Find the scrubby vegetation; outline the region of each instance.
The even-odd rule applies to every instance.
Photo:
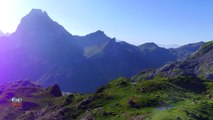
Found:
[[[26,87],[18,86],[16,90],[12,90],[14,95],[24,96],[23,99],[28,106],[19,111],[9,108],[13,111],[9,112],[15,114],[11,116],[5,107],[1,108],[4,110],[1,114],[4,119],[52,119],[79,119],[94,120],[92,119],[103,120],[129,120],[133,119],[140,120],[177,120],[213,120],[213,82],[208,80],[187,76],[182,76],[171,78],[156,76],[152,79],[148,80],[141,80],[137,81],[133,79],[123,78],[119,78],[110,82],[104,86],[100,88],[93,94],[66,94],[62,96],[60,94],[60,90],[56,87],[52,87],[44,89],[39,86],[33,86],[33,85]],[[3,91],[2,95],[6,95],[8,92],[11,93],[10,89]],[[34,92],[31,96],[27,95],[28,91]],[[22,91],[24,87],[27,91]],[[5,114],[6,111],[9,114]]]
[[[193,119],[191,120],[204,119],[211,120],[213,116],[212,112],[213,108],[212,87],[213,83],[208,81],[202,80],[197,78],[187,77],[180,77],[171,79],[167,78],[161,78],[157,77],[153,79],[136,83],[132,83],[130,79],[124,78],[119,78],[98,89],[96,93],[88,96],[81,100],[76,107],[76,102],[73,102],[68,105],[71,110],[76,112],[76,119],[87,118],[94,118],[103,120],[106,119],[118,120],[129,119],[141,119],[166,120],[173,119],[180,120]],[[70,110],[68,113],[64,112],[68,119],[69,116],[73,114]],[[72,114],[67,114],[71,112]],[[199,88],[195,89],[194,87]]]

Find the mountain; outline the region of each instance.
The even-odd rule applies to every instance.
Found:
[[[178,59],[183,59],[189,56],[200,48],[204,43],[205,42],[200,42],[196,43],[193,43],[181,46],[177,48],[173,48],[169,49],[171,53],[172,53],[176,56],[177,56]]]
[[[213,41],[205,43],[195,54],[182,61],[176,62],[176,64],[171,63],[167,65],[165,70],[165,66],[155,69],[154,69],[152,74],[154,73],[153,77],[148,80],[143,76],[150,75],[150,70],[145,71],[141,73],[130,79],[128,78],[118,78],[110,82],[104,86],[96,90],[96,93],[88,96],[76,103],[76,95],[71,95],[66,99],[72,98],[73,102],[68,105],[69,110],[65,112],[63,117],[66,119],[108,119],[137,119],[149,119],[156,120],[175,119],[179,120],[192,119],[201,119],[209,120],[213,119],[213,113],[212,115],[213,107],[213,96],[212,98],[213,89],[212,85],[213,85],[212,79],[208,77],[201,76],[205,74],[211,75],[212,70],[208,68],[212,68],[213,64],[211,64],[213,61]],[[197,75],[192,75],[193,71],[194,72],[202,67],[202,71]],[[176,74],[176,69],[180,67],[179,73],[185,73],[183,74]],[[177,75],[171,77],[172,72]],[[192,73],[188,72],[192,70]],[[177,65],[177,67],[172,66]]]
[[[27,80],[16,81],[15,83],[5,84],[4,86],[0,86],[0,98],[4,98],[5,101],[0,103],[2,110],[0,113],[0,119],[6,119],[10,120],[15,119],[19,120],[22,119],[28,120],[33,119],[44,119],[48,120],[57,119],[75,119],[92,120],[97,119],[106,120],[110,119],[123,120],[144,120],[148,119],[153,120],[166,120],[164,119],[186,120],[190,119],[195,120],[213,120],[212,110],[213,112],[213,82],[211,78],[203,76],[202,75],[212,74],[213,60],[213,41],[205,43],[195,54],[181,61],[173,63],[151,70],[146,70],[136,75],[132,78],[127,78],[121,77],[116,79],[97,89],[95,93],[91,94],[65,94],[61,96],[60,88],[56,85],[45,89],[37,84]],[[11,106],[11,103],[7,101],[12,96],[19,96],[23,97],[23,105],[21,109],[17,109]],[[202,68],[202,70],[196,75],[196,71]],[[23,90],[24,88],[24,92],[20,92]]]
[[[172,61],[182,60],[193,54],[195,52],[205,43],[203,42],[199,42],[197,43],[193,43],[185,45],[175,48],[165,49],[167,48],[160,47],[154,43],[146,43],[139,46],[138,46],[143,54],[145,55],[145,58],[148,58],[148,61],[153,64],[151,68],[153,68],[153,66],[157,66],[158,67]]]
[[[0,32],[0,37],[7,36],[9,36],[9,33],[5,33],[1,31]]]
[[[147,47],[147,45],[135,46],[125,42],[116,42],[115,38],[108,37],[103,31],[99,30],[93,33],[83,36],[72,35],[56,22],[51,19],[46,12],[38,9],[32,9],[30,13],[23,17],[15,32],[8,36],[0,37],[0,56],[2,56],[0,60],[0,82],[11,82],[16,80],[27,79],[37,82],[46,87],[57,84],[61,87],[62,91],[75,92],[79,92],[83,93],[88,92],[94,92],[99,87],[120,76],[126,77],[130,77],[142,70],[149,68],[155,68],[171,61],[176,61],[177,57],[176,54],[170,53],[168,49],[162,48],[152,44]]]
[[[1,30],[0,32],[0,36],[3,36],[4,34]]]
[[[73,38],[72,40],[72,35],[67,32],[62,26],[55,22],[51,20],[49,16],[44,12],[37,9],[33,9],[30,13],[23,18],[16,31],[8,37],[3,39],[1,42],[3,41],[2,48],[1,46],[0,51],[4,51],[1,54],[2,57],[0,67],[1,65],[0,72],[0,78],[5,81],[12,81],[25,78],[28,78],[34,81],[38,81],[42,84],[46,86],[52,85],[58,80],[64,79],[68,79],[65,74],[69,73],[72,74],[71,70],[76,68],[81,69],[81,65],[76,63],[84,62],[83,51],[82,49],[75,45]],[[62,78],[60,77],[65,76]]]
[[[0,37],[7,36],[11,35],[9,33],[5,33],[1,31],[0,32]]]
[[[206,43],[200,48],[200,49],[191,56],[182,61],[175,62],[170,64],[167,64],[157,69],[151,69],[147,72],[143,72],[135,77],[135,79],[145,78],[146,79],[151,79],[155,77],[155,76],[159,76],[163,77],[166,76],[172,78],[179,76],[188,76],[201,78],[211,80],[213,80],[213,67],[212,69],[213,63],[212,65],[213,58],[212,60],[213,56],[212,57],[213,49],[212,51],[213,42],[211,41]]]
[[[164,64],[165,64],[170,61],[176,61],[177,59],[176,55],[175,55],[171,53],[170,52],[168,49],[162,48],[158,46],[154,43],[146,43],[139,46],[139,47],[141,51],[148,60],[152,65],[153,66],[158,67]]]
[[[181,46],[177,44],[158,44],[158,46],[163,47],[168,49],[171,48],[177,48]]]

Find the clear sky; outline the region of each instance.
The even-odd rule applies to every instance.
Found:
[[[147,42],[154,42],[158,44],[180,44],[178,45],[202,41],[208,41],[213,39],[213,0],[0,0],[0,29],[1,31],[10,33],[15,31],[22,17],[29,13],[32,8],[38,8],[47,12],[51,18],[64,26],[72,35],[84,35],[98,30],[102,30],[109,36],[137,45]]]

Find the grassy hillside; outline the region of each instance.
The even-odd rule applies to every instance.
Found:
[[[164,120],[175,119],[179,120],[180,119],[184,120],[189,119],[213,119],[213,113],[212,115],[213,108],[213,104],[212,93],[213,89],[212,86],[212,82],[208,82],[197,78],[185,77],[180,77],[172,79],[162,78],[157,78],[147,81],[143,81],[138,83],[132,82],[126,78],[119,78],[111,82],[105,86],[98,89],[96,93],[91,95],[82,101],[88,100],[84,104],[80,102],[77,109],[73,102],[68,106],[79,111],[77,118],[79,119],[84,118],[94,118],[103,120],[116,119],[143,119]],[[67,117],[71,117],[69,115],[72,111],[67,112]]]
[[[119,78],[98,89],[95,94],[65,94],[62,96],[56,96],[60,91],[54,89],[58,87],[52,87],[44,89],[39,86],[26,82],[19,82],[15,84],[17,87],[13,89],[4,89],[0,97],[6,99],[5,94],[12,93],[16,96],[21,96],[26,104],[20,109],[13,108],[7,100],[6,104],[1,103],[0,105],[2,109],[0,119],[6,119],[10,120],[15,119],[19,120],[22,119],[29,120],[33,119],[44,120],[42,119],[49,120],[55,119],[64,120],[80,119],[91,120],[95,119],[100,120],[149,120],[198,120],[213,120],[213,82],[208,80],[198,78],[182,76],[173,78],[167,78],[157,76],[150,80],[142,80],[137,82],[133,79],[123,78]],[[22,83],[29,85],[24,87]]]

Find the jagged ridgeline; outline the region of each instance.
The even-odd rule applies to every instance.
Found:
[[[147,68],[155,68],[165,64],[171,61],[175,61],[178,59],[183,59],[197,50],[203,43],[190,44],[176,49],[167,49],[159,47],[153,43],[149,43],[139,46],[135,46],[125,42],[116,42],[116,39],[106,36],[104,32],[99,30],[93,33],[83,36],[72,35],[56,22],[51,19],[46,12],[38,9],[33,9],[30,13],[23,17],[15,32],[8,36],[0,37],[0,82],[10,82],[22,79],[28,79],[39,83],[43,86],[51,86],[55,84],[59,85],[63,91],[75,92],[79,92],[83,93],[88,92],[94,92],[99,87],[105,84],[111,80],[121,76],[125,77],[129,77]]]
[[[205,44],[195,53],[184,60],[176,63],[168,64],[160,68],[144,71],[131,78],[125,78],[121,77],[116,79],[97,89],[95,93],[91,94],[65,94],[61,96],[59,87],[56,85],[52,87],[45,89],[28,81],[29,82],[19,82],[10,85],[16,86],[13,90],[7,89],[2,89],[1,95],[4,98],[11,94],[15,96],[20,94],[21,86],[28,87],[22,94],[28,103],[32,104],[32,107],[29,107],[25,110],[18,110],[2,106],[0,114],[1,119],[33,119],[45,119],[49,120],[56,119],[77,119],[92,120],[96,119],[105,120],[165,120],[213,120],[213,82],[211,77],[212,73],[213,54],[213,43],[212,41]],[[30,97],[24,92],[31,91]]]

